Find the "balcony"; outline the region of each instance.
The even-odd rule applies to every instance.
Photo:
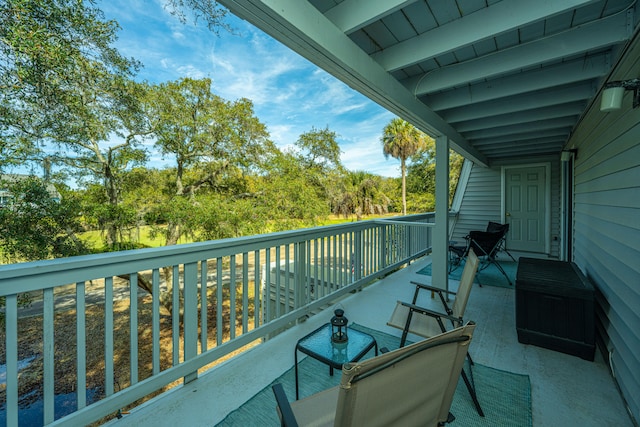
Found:
[[[532,418],[533,426],[571,425],[592,426],[613,425],[632,426],[609,370],[598,351],[595,361],[591,362],[572,356],[533,346],[518,344],[515,327],[514,290],[490,286],[479,287],[474,285],[467,308],[468,318],[476,321],[478,325],[470,351],[477,363],[516,373],[529,375],[531,384]],[[297,340],[329,319],[330,313],[324,312],[307,320],[296,327],[211,371],[197,381],[148,403],[132,411],[122,419],[108,424],[113,426],[125,425],[148,426],[179,424],[197,426],[217,425],[226,415],[254,395],[293,365],[293,350]],[[430,276],[416,274],[432,260],[427,256],[342,300],[342,304],[351,321],[398,336],[400,331],[387,326],[386,322],[397,299],[408,300],[413,292],[410,279],[430,283]],[[452,282],[452,290],[458,285]]]
[[[7,266],[0,268],[0,296],[6,297],[4,347],[6,351],[5,414],[8,426],[23,424],[24,410],[19,403],[24,360],[31,356],[41,360],[41,377],[37,395],[42,404],[41,424],[82,425],[111,418],[129,405],[172,384],[179,384],[107,423],[111,425],[214,425],[293,365],[294,342],[329,319],[332,306],[339,300],[352,322],[399,336],[399,331],[385,326],[396,300],[408,300],[413,292],[409,280],[430,281],[430,277],[416,273],[429,263],[434,215],[428,214],[236,239]],[[632,425],[608,368],[598,353],[594,362],[516,342],[513,289],[476,285],[471,294],[466,317],[479,325],[471,349],[475,361],[484,365],[531,376],[533,425]],[[80,392],[72,411],[61,418],[55,399],[61,343],[56,334],[56,317],[64,301],[70,302],[76,325],[73,371],[63,374],[71,377],[77,388],[85,391],[89,373],[99,370],[105,379],[94,395]],[[41,354],[27,355],[18,349],[24,309],[17,307],[18,293],[30,291],[36,296],[31,315],[42,318]],[[114,341],[121,339],[116,330],[123,315],[126,321],[129,360],[114,360]],[[85,327],[93,306],[104,306],[104,328],[96,334]],[[171,303],[170,322],[160,321],[165,314],[166,297]],[[161,348],[161,336],[170,335],[171,348]],[[128,308],[125,312],[114,309],[114,304],[125,302]],[[97,346],[102,349],[97,360],[89,350]],[[150,323],[139,314],[150,307]],[[149,370],[143,362],[145,353],[151,353]],[[138,284],[151,290],[151,295],[139,290]],[[170,367],[162,363],[169,351]]]

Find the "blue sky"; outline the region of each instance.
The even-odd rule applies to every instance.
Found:
[[[227,19],[237,34],[233,35],[223,31],[217,36],[208,30],[203,22],[183,24],[164,9],[161,0],[104,0],[99,4],[108,19],[116,19],[122,28],[116,46],[126,57],[134,57],[145,65],[138,75],[138,79],[156,83],[178,79],[182,77],[211,78],[214,92],[229,101],[243,97],[253,100],[256,116],[267,125],[271,138],[279,147],[284,148],[294,143],[302,133],[310,131],[314,127],[320,129],[327,127],[337,133],[344,166],[351,170],[362,170],[388,177],[400,177],[399,161],[393,158],[385,159],[380,141],[383,128],[394,116],[264,33],[260,30],[230,14]],[[152,166],[170,165],[169,161],[152,156]]]

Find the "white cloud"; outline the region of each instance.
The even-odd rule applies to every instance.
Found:
[[[201,22],[197,27],[190,24],[183,24],[163,9],[161,0],[146,1],[104,0],[100,5],[108,17],[118,20],[124,29],[117,46],[125,56],[134,57],[145,63],[139,78],[153,82],[163,82],[187,76],[195,78],[212,78],[214,92],[228,100],[247,98],[252,100],[257,117],[266,124],[273,141],[282,148],[291,146],[301,134],[315,128],[328,128],[338,134],[343,164],[351,170],[364,170],[386,176],[399,176],[399,166],[396,160],[384,158],[379,140],[383,128],[394,116],[249,24],[231,16],[231,24],[237,31],[236,36],[222,31],[219,36],[212,35]]]
[[[189,77],[195,79],[202,79],[208,77],[202,70],[190,64],[180,65],[175,68],[181,76],[185,77]]]

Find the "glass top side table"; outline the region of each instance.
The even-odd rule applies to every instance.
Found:
[[[303,353],[329,366],[329,373],[333,376],[333,369],[341,369],[343,364],[360,360],[363,356],[373,348],[375,349],[375,355],[378,356],[378,350],[377,343],[374,337],[366,333],[350,328],[348,328],[348,340],[346,343],[336,344],[331,341],[331,325],[327,323],[307,335],[298,341],[294,350],[295,368],[296,396],[296,400],[299,399],[298,364],[298,351]]]

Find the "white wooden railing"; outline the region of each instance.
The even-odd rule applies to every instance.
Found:
[[[25,354],[18,352],[21,327],[27,316],[42,318],[41,354],[30,355],[41,359],[41,383],[36,393],[43,402],[42,424],[83,425],[117,413],[120,409],[181,379],[186,383],[196,379],[200,370],[248,344],[265,339],[328,306],[338,298],[430,251],[434,214],[394,217],[389,220],[374,220],[240,238],[0,266],[0,297],[4,297],[6,386],[4,390],[6,425],[17,426],[22,415],[19,371],[24,365]],[[75,344],[66,342],[64,347],[75,347],[75,364],[75,371],[63,374],[75,378],[75,390],[86,390],[88,373],[99,369],[105,379],[89,400],[83,392],[77,393],[75,411],[63,416],[55,406],[56,367],[61,353],[55,349],[61,344],[56,335],[56,318],[65,309],[76,316]],[[96,315],[96,308],[105,321],[96,341],[96,331],[86,329],[87,320]],[[125,362],[113,358],[119,354],[113,348],[123,340],[128,340],[129,356]],[[34,301],[29,308],[18,307],[19,294],[30,292]],[[151,366],[148,370],[141,362],[141,356],[150,340]],[[161,333],[171,335],[171,349],[161,345]],[[171,352],[170,367],[162,364],[161,352]],[[139,319],[142,308],[151,312],[150,321]],[[126,327],[115,327],[126,316]],[[101,348],[98,359],[90,349]],[[62,301],[71,301],[72,307],[62,307]],[[141,290],[140,284],[150,289],[151,293]]]

